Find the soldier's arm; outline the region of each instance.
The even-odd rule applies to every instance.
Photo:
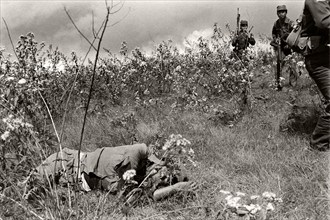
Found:
[[[255,45],[256,42],[252,34],[251,34],[249,38],[249,44],[254,45]]]
[[[276,25],[276,21],[275,21],[272,28],[272,38],[275,40],[277,38]]]
[[[306,0],[305,2],[305,6],[310,12],[314,20],[316,26],[321,29],[330,29],[330,8],[329,1],[327,0]]]
[[[181,192],[186,191],[196,191],[197,189],[197,184],[194,182],[177,182],[179,183],[162,188],[158,189],[154,192],[153,197],[155,201],[158,201],[174,194],[181,191]]]
[[[232,46],[236,46],[237,41],[237,37],[235,35],[232,40]]]

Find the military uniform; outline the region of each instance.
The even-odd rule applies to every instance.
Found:
[[[256,42],[252,34],[249,36],[248,32],[242,29],[243,26],[248,26],[248,22],[246,20],[242,20],[240,23],[241,28],[238,34],[234,37],[232,41],[232,45],[234,48],[234,53],[239,57],[237,58],[243,59],[243,54],[245,50],[250,46],[248,45],[255,45]]]
[[[286,39],[290,33],[293,29],[293,21],[286,17],[284,21],[279,20],[281,19],[276,20],[273,26],[272,31],[273,42],[275,43],[278,38],[281,40],[281,48],[285,56],[291,54],[292,51],[291,50],[288,46],[286,42]],[[279,8],[278,6],[278,10],[283,8]]]
[[[64,148],[61,155],[59,152],[51,155],[39,166],[36,169],[38,175],[44,178],[52,177],[57,184],[72,184],[76,183],[77,172],[78,174],[78,178],[83,189],[87,191],[94,189],[110,190],[112,192],[116,192],[118,188],[120,188],[123,183],[122,176],[126,171],[132,169],[136,170],[136,177],[138,182],[143,179],[146,173],[147,160],[157,164],[162,164],[162,162],[153,155],[149,155],[148,147],[144,144],[133,144],[135,145],[130,145],[115,147],[107,147],[99,148],[92,152],[80,152],[80,165],[78,171],[78,151]]]
[[[275,21],[272,30],[272,37],[273,39],[271,43],[270,43],[274,48],[277,57],[279,52],[277,49],[278,44],[280,43],[281,47],[281,52],[280,56],[282,61],[281,65],[282,67],[286,64],[284,61],[284,57],[292,53],[292,52],[291,48],[287,45],[286,40],[290,33],[293,29],[293,21],[289,19],[286,15],[284,19],[279,19]],[[289,72],[289,84],[292,85],[294,81],[298,80],[297,79],[297,74],[295,70],[295,67],[289,64],[287,67]],[[287,9],[285,5],[279,5],[281,6],[277,6],[277,13],[283,11],[287,12]],[[279,38],[280,42],[277,42]]]
[[[329,42],[330,20],[330,5],[329,0],[305,0],[305,4],[303,14],[301,37],[309,37],[305,53],[305,64],[310,76],[314,80],[325,100],[325,112],[320,116],[317,124],[311,138],[311,147],[320,150],[329,150],[330,140],[330,71]]]

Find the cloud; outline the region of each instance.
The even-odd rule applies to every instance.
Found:
[[[234,29],[236,25],[236,12],[238,7],[240,8],[241,18],[249,20],[249,24],[254,26],[253,32],[270,34],[271,28],[277,17],[275,12],[276,6],[283,2],[277,1],[237,1],[208,1],[204,0],[200,1],[172,0],[163,1],[157,0],[153,1],[131,0],[125,2],[124,7],[117,13],[110,16],[109,24],[121,21],[107,30],[101,45],[115,53],[119,51],[122,42],[126,41],[130,51],[137,47],[149,49],[163,41],[170,39],[176,44],[181,45],[185,38],[191,39],[209,34],[215,21],[223,29],[227,23]],[[89,45],[75,29],[63,10],[64,6],[68,9],[77,26],[88,38],[92,40],[92,11],[94,15],[95,28],[97,29],[104,19],[105,11],[104,1],[92,0],[75,1],[71,0],[53,1],[5,1],[1,0],[1,16],[5,18],[8,24],[14,43],[18,41],[19,36],[30,32],[34,33],[38,42],[45,41],[46,44],[52,44],[59,47],[62,52],[68,54],[75,50],[82,57],[88,49]],[[286,1],[289,11],[288,16],[293,19],[298,16],[304,0],[300,2],[294,1]],[[1,39],[0,44],[10,51],[11,47],[3,22],[1,22]]]

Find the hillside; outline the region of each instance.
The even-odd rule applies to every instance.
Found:
[[[258,45],[249,52],[250,61],[246,64],[230,56],[229,42],[222,39],[219,28],[215,26],[213,39],[200,39],[181,55],[170,42],[163,42],[156,46],[153,56],[147,56],[137,48],[129,54],[124,42],[120,56],[112,54],[99,61],[91,102],[88,111],[82,150],[89,151],[105,146],[117,146],[139,142],[161,148],[172,134],[179,134],[191,142],[189,146],[194,152],[193,162],[179,161],[189,179],[197,183],[197,190],[189,193],[182,193],[159,202],[152,202],[145,194],[133,207],[127,207],[117,202],[117,197],[100,192],[80,193],[59,187],[31,202],[23,198],[24,187],[21,183],[29,174],[32,167],[36,167],[45,157],[59,149],[58,138],[62,140],[61,146],[78,150],[82,125],[92,72],[92,63],[80,67],[81,60],[75,54],[66,58],[59,50],[36,43],[32,34],[20,38],[18,50],[21,59],[18,63],[1,55],[1,83],[0,132],[3,136],[0,144],[2,151],[0,218],[7,219],[175,219],[323,219],[329,218],[328,201],[328,153],[309,151],[309,136],[315,125],[321,106],[318,92],[306,71],[296,63],[302,59],[294,55],[289,62],[293,62],[302,73],[294,87],[288,86],[288,76],[284,68],[284,90],[276,91],[274,87],[274,64],[271,51],[261,49]],[[256,203],[263,207],[255,216],[236,217],[228,210],[228,192],[241,197],[241,201],[250,204],[249,196],[260,195]],[[274,210],[262,211],[266,208],[261,196],[265,192],[275,193],[278,200],[274,201]],[[64,71],[57,70],[56,65],[61,61],[66,65]],[[50,60],[52,65],[46,65],[45,56]],[[267,44],[267,38],[258,40]]]

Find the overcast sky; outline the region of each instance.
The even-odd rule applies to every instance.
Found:
[[[110,24],[121,21],[115,25],[107,29],[102,46],[115,53],[119,51],[122,42],[126,41],[130,50],[139,47],[145,51],[164,40],[171,39],[176,45],[182,45],[185,38],[194,38],[212,33],[212,27],[215,22],[224,30],[227,23],[234,29],[236,25],[236,19],[237,7],[240,11],[241,19],[249,20],[249,26],[254,26],[253,32],[256,36],[260,33],[270,35],[272,25],[277,18],[276,11],[276,5],[286,4],[288,8],[288,17],[294,20],[298,17],[303,7],[304,0],[289,0],[285,1],[263,0],[248,1],[238,0],[225,1],[221,0],[208,1],[204,0],[181,0],[177,1],[171,0],[155,0],[151,1],[133,0],[127,0],[121,10],[110,17]],[[103,0],[64,0],[60,1],[48,0],[33,1],[29,0],[0,0],[1,16],[7,23],[15,45],[20,36],[30,32],[34,33],[38,42],[44,41],[48,45],[58,46],[61,51],[67,54],[74,50],[82,57],[88,49],[88,44],[75,29],[64,11],[65,6],[80,30],[91,39],[92,35],[92,14],[94,14],[95,27],[99,27],[106,14],[105,4]],[[3,20],[1,20],[1,39],[0,46],[5,47],[7,52],[12,53],[10,42]]]

